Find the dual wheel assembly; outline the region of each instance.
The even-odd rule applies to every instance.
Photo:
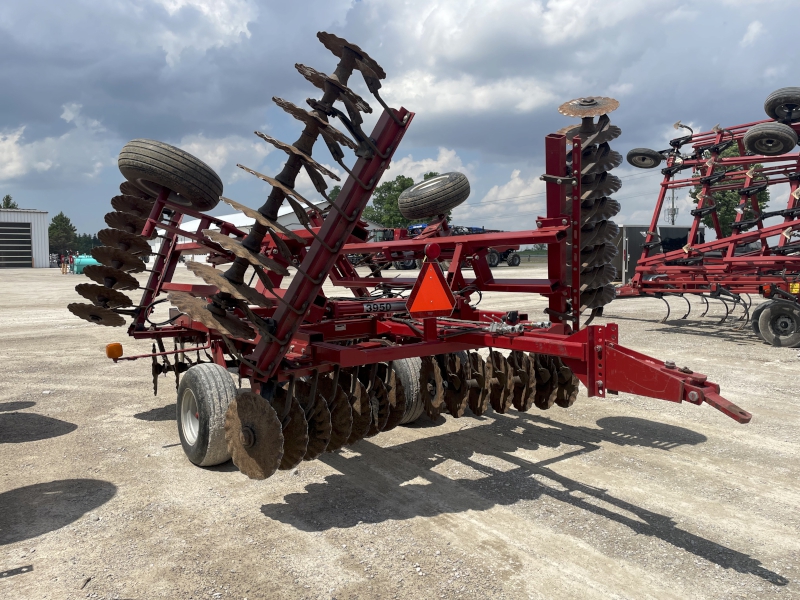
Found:
[[[752,313],[751,322],[754,333],[761,339],[768,344],[778,347],[800,348],[800,303],[786,300],[776,299],[761,303]]]
[[[492,350],[486,358],[475,351],[408,359],[334,371],[278,384],[263,385],[260,396],[247,389],[237,389],[231,376],[224,367],[213,363],[198,364],[190,368],[181,379],[177,394],[176,413],[181,444],[189,460],[198,466],[213,466],[231,459],[241,472],[253,479],[266,479],[279,470],[290,470],[307,461],[401,425],[413,423],[424,414],[435,422],[444,411],[457,418],[464,416],[468,409],[478,417],[491,409],[503,414],[512,407],[519,411],[527,411],[534,406],[543,411],[557,405],[566,409],[576,401],[579,380],[559,358],[513,351],[508,357]]]

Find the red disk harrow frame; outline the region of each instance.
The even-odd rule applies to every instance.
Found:
[[[719,387],[699,373],[640,354],[619,344],[617,325],[581,323],[582,311],[601,307],[609,287],[597,279],[603,271],[584,268],[582,236],[612,230],[612,225],[587,226],[586,201],[601,184],[588,161],[609,150],[596,143],[601,135],[616,137],[603,108],[617,102],[602,98],[576,100],[584,124],[545,138],[547,209],[534,230],[475,235],[452,235],[443,217],[421,237],[371,244],[361,214],[414,117],[406,108],[390,109],[378,95],[382,70],[362,49],[328,33],[318,36],[341,60],[332,77],[299,65],[298,70],[325,91],[322,101],[309,100],[311,113],[277,99],[279,105],[305,123],[303,134],[293,146],[270,141],[290,155],[283,172],[274,178],[244,168],[271,186],[268,201],[257,211],[223,198],[256,220],[249,233],[193,207],[190,192],[175,192],[166,178],[129,179],[147,193],[141,195],[148,214],[124,221],[125,210],[106,221],[130,226],[116,236],[117,250],[97,253],[107,270],[94,275],[107,289],[124,287],[136,265],[127,235],[162,238],[141,301],[132,308],[113,302],[116,290],[91,292],[92,305],[70,305],[75,313],[94,322],[115,325],[120,314],[133,316],[127,333],[137,340],[154,340],[152,354],[124,357],[118,344],[106,349],[114,360],[152,359],[154,379],[170,371],[179,376],[178,423],[184,449],[195,464],[214,464],[230,457],[247,476],[264,479],[275,471],[418,417],[423,411],[434,419],[444,410],[461,417],[468,406],[477,415],[491,407],[498,411],[572,405],[581,381],[591,397],[624,392],[680,403],[709,404],[740,423],[748,423],[752,415],[721,397]],[[547,244],[548,276],[542,279],[496,279],[485,258],[490,247]],[[329,200],[320,172],[334,176],[310,157],[312,144],[319,134],[348,175],[337,198],[322,210],[292,188],[299,169],[306,169],[320,194]],[[514,309],[512,295],[505,311],[480,310],[470,300],[489,292],[537,293],[548,298],[548,322],[538,322]],[[418,279],[384,278],[378,270],[363,276],[346,258],[354,254],[373,254],[376,264],[411,256],[427,260]],[[360,70],[369,88],[384,109],[370,135],[361,132],[358,112],[368,105],[346,85],[354,69]],[[429,292],[421,280],[427,272],[433,281],[444,281],[453,305],[441,317],[411,307],[410,290],[416,299]],[[211,367],[232,372],[251,384],[204,406]],[[229,265],[227,272],[202,263],[186,263],[205,283],[187,284],[171,281],[183,253],[207,252],[212,265]],[[290,231],[276,223],[277,209],[287,200],[304,227]],[[167,322],[155,323],[149,317],[165,294],[176,307]],[[338,142],[355,149],[358,159],[350,169],[342,163]],[[331,297],[322,292],[325,281],[350,291],[348,297]],[[338,116],[355,140],[332,128],[326,118]],[[219,450],[221,432],[212,412],[224,411],[224,440]],[[199,220],[191,230],[182,225],[186,216]],[[255,287],[244,282],[246,270],[252,269]],[[343,99],[347,115],[331,107]],[[167,350],[165,340],[172,338],[174,350]],[[489,349],[487,360],[475,351]]]

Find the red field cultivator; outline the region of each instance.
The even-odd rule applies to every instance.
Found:
[[[620,208],[609,196],[619,188],[619,179],[607,172],[623,159],[607,145],[620,133],[606,115],[618,105],[609,98],[584,98],[563,104],[561,113],[582,118],[581,123],[546,138],[547,211],[534,230],[483,235],[452,235],[444,219],[425,236],[370,245],[360,216],[414,116],[406,108],[390,109],[379,95],[384,72],[361,48],[331,34],[319,33],[319,40],[341,60],[331,76],[299,64],[296,69],[323,92],[321,100],[308,100],[309,111],[277,98],[274,102],[305,125],[293,146],[257,132],[260,137],[289,155],[282,172],[273,178],[242,166],[269,186],[269,197],[257,211],[226,198],[221,199],[255,220],[248,234],[206,213],[221,197],[223,184],[208,166],[177,148],[149,140],[134,140],[123,148],[118,163],[125,178],[101,236],[106,244],[93,253],[102,264],[85,270],[97,284],[78,285],[78,292],[92,302],[68,306],[78,316],[103,325],[122,325],[130,316],[129,336],[154,342],[152,355],[123,356],[120,344],[109,344],[107,354],[115,360],[152,358],[154,383],[166,372],[179,377],[177,405],[178,430],[185,453],[197,465],[214,465],[230,458],[249,477],[262,478],[425,415],[435,420],[443,411],[460,418],[468,409],[475,414],[572,405],[582,381],[591,397],[622,391],[675,402],[708,403],[741,423],[749,422],[750,415],[719,396],[719,387],[698,373],[642,355],[619,345],[616,325],[581,325],[582,311],[596,311],[614,297],[611,239],[618,228],[609,220]],[[544,280],[495,279],[485,259],[489,247],[543,243],[549,247],[548,276]],[[400,203],[405,212],[434,217],[463,201],[470,191],[464,175],[446,174],[409,189]],[[506,311],[481,310],[471,302],[485,292],[539,293],[549,299],[548,322],[534,322],[510,305]],[[346,256],[377,252],[388,262],[401,255],[426,259],[418,278],[405,279],[359,274]],[[335,201],[329,201],[326,178],[338,177],[311,157],[314,143],[321,136],[334,159],[349,175]],[[356,69],[383,110],[371,135],[362,131],[362,113],[373,109],[347,85]],[[162,240],[137,306],[122,291],[140,287],[131,273],[146,270],[141,258],[154,236]],[[186,265],[203,283],[184,284],[171,281],[182,253],[207,250],[210,264],[191,262]],[[328,204],[323,211],[293,188],[301,168]],[[283,201],[290,205],[303,227],[290,231],[276,222]],[[167,320],[152,322],[154,306],[167,300],[174,305]],[[325,282],[350,290],[344,298],[323,293]],[[343,145],[358,156],[352,168],[345,165]],[[200,220],[195,230],[181,227],[184,216]],[[328,120],[335,116],[349,133],[336,130]],[[229,373],[239,375],[238,389]]]
[[[800,127],[800,88],[784,88],[769,95],[764,108],[772,119],[699,133],[679,123],[675,125],[689,130],[690,134],[670,141],[670,149],[659,152],[642,148],[632,150],[627,157],[630,163],[641,168],[654,168],[666,160],[661,187],[634,278],[616,291],[618,297],[652,296],[664,299],[670,296],[699,295],[708,309],[708,297],[721,301],[726,309],[722,322],[738,304],[743,308],[742,323],[751,320],[754,332],[767,342],[777,346],[800,347],[800,153],[791,151],[797,144]],[[686,245],[680,250],[664,251],[657,233],[657,226],[667,192],[684,188],[697,188],[697,208],[691,211],[693,218]],[[734,191],[739,200],[730,235],[723,235],[715,193]],[[773,190],[778,184],[788,188],[786,206],[767,211],[759,205],[758,195],[765,190]],[[702,219],[711,217],[717,240],[697,243]],[[760,294],[771,300],[761,304],[750,314],[749,294]],[[735,146],[739,156],[721,156],[725,150]],[[691,144],[692,153],[681,153],[682,147]],[[689,171],[690,177],[681,176],[682,171]]]

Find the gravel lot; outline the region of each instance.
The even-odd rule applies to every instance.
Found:
[[[65,305],[79,299],[72,286],[87,279],[41,269],[0,271],[0,453],[0,597],[25,599],[278,598],[800,598],[800,513],[797,374],[800,363],[796,350],[766,347],[749,332],[700,315],[699,300],[689,320],[658,323],[664,312],[661,300],[615,301],[598,322],[618,322],[623,345],[701,371],[721,385],[723,395],[754,414],[752,424],[740,425],[708,406],[679,405],[621,394],[604,400],[581,397],[573,408],[439,420],[399,428],[263,481],[249,481],[230,463],[206,470],[192,466],[183,455],[176,430],[174,379],[161,378],[158,397],[153,397],[149,361],[114,364],[103,356],[106,342],[123,341],[127,355],[149,350],[148,344],[129,341],[123,330],[99,327],[72,317]],[[526,310],[537,320],[545,303],[540,297],[486,295],[482,306]],[[502,278],[541,276],[541,267],[500,268]],[[674,299],[673,319],[682,315],[683,301]],[[177,279],[193,280],[182,267]]]

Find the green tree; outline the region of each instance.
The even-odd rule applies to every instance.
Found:
[[[331,201],[335,201],[338,197],[338,196],[341,191],[341,185],[335,185],[328,194],[328,198],[329,197]]]
[[[49,240],[50,252],[59,254],[70,250],[75,251],[77,238],[76,233],[76,229],[67,216],[62,212],[54,216],[49,226]]]
[[[366,207],[362,216],[369,221],[388,228],[397,228],[406,227],[413,224],[427,222],[423,220],[408,220],[400,213],[398,205],[398,198],[403,191],[413,186],[414,182],[412,178],[400,175],[393,180],[384,182],[375,189],[372,197],[371,204]],[[437,176],[437,172],[429,172],[424,175],[424,180]]]
[[[735,189],[712,193],[713,201],[717,208],[716,213],[719,219],[721,232],[724,238],[732,234],[732,224],[735,220],[737,215],[736,208],[740,203],[740,195]],[[756,197],[760,213],[769,202],[769,188],[759,191]],[[720,158],[739,157],[738,145],[734,144],[720,154]],[[749,220],[755,218],[750,202],[748,202],[743,211],[742,220]],[[695,205],[699,202],[697,196],[702,190],[702,186],[695,186],[690,195]],[[703,217],[702,221],[708,228],[713,228],[712,212]],[[704,206],[709,206],[707,198]],[[718,166],[715,170],[723,170]],[[755,165],[756,169],[762,165]],[[721,183],[726,183],[725,178]]]
[[[2,203],[0,206],[0,208],[7,209],[19,209],[18,203],[14,202],[11,195],[6,194],[2,199]]]
[[[89,254],[92,248],[102,245],[96,234],[91,235],[86,233],[76,235],[75,250],[81,254]]]

